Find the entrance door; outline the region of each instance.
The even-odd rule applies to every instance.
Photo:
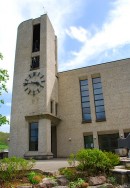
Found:
[[[117,150],[118,146],[118,142],[119,134],[117,133],[115,134],[105,134],[107,135],[103,134],[105,135],[100,135],[98,136],[99,142],[99,147],[101,150],[110,151],[114,152],[116,148]]]
[[[57,156],[57,130],[56,126],[52,126],[51,129],[51,152],[53,153],[53,157],[56,158]]]

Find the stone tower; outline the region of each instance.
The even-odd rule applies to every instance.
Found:
[[[56,132],[57,126],[60,120],[57,116],[58,92],[57,67],[57,39],[54,32],[53,28],[47,15],[46,14],[36,19],[31,19],[21,23],[18,29],[15,62],[14,72],[13,89],[12,105],[11,118],[11,130],[10,143],[9,156],[15,156],[28,158],[32,157],[38,159],[50,158],[57,155],[57,147]]]

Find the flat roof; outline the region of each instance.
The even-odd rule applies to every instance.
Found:
[[[86,67],[77,68],[70,70],[69,70],[58,72],[58,74],[61,73],[73,71],[86,68],[96,66],[100,66],[106,64],[114,63],[118,63],[118,62],[126,60],[130,60],[130,58],[124,58],[126,59],[121,59],[108,62],[98,64],[85,66]]]

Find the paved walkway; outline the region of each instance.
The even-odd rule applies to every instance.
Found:
[[[40,160],[36,161],[36,163],[34,167],[34,169],[39,169],[43,171],[50,172],[54,172],[58,170],[60,168],[64,167],[68,167],[69,165],[67,161],[67,159],[64,159],[58,158],[56,159],[44,160]]]

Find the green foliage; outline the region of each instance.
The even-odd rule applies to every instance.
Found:
[[[77,179],[79,180],[72,182],[69,183],[69,187],[72,188],[82,187],[82,184],[86,182],[82,179],[80,178]]]
[[[0,150],[8,149],[8,143],[9,133],[6,133],[0,132]]]
[[[71,167],[75,167],[76,159],[76,157],[73,153],[71,154],[70,155],[67,161],[68,161],[68,162]]]
[[[109,176],[108,179],[109,182],[114,185],[118,183],[117,182],[116,177],[112,176]]]
[[[0,68],[0,96],[1,96],[3,92],[7,92],[6,84],[8,79],[9,79],[9,76],[7,70],[3,69]],[[0,126],[3,124],[9,123],[9,122],[4,115],[3,117],[1,113],[0,115]],[[0,100],[0,104],[4,104],[4,101],[1,97]],[[3,57],[2,54],[0,52],[0,58],[2,61]]]
[[[69,181],[73,181],[73,180],[77,179],[76,173],[76,169],[74,168],[62,168],[58,171],[60,171],[60,174],[64,175]]]
[[[19,158],[14,157],[10,158],[5,158],[1,160],[0,161],[0,179],[2,179],[4,181],[11,180],[11,179],[24,176],[26,171],[31,169],[34,165],[34,161],[32,160],[26,160],[22,158]]]
[[[30,183],[34,184],[38,184],[42,179],[41,175],[38,174],[33,171],[28,174],[28,178],[30,182]]]
[[[118,155],[111,152],[105,152],[106,156],[110,159],[111,168],[112,168],[120,163],[120,159]]]
[[[0,144],[0,151],[7,149],[8,149],[8,145],[1,143]]]
[[[79,151],[76,156],[77,161],[79,162],[78,169],[83,170],[83,171],[86,170],[89,172],[93,173],[104,172],[108,170],[111,166],[110,164],[110,160],[106,155],[105,153],[98,149],[83,149]]]

